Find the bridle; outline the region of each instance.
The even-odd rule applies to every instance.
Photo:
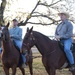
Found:
[[[33,42],[35,41],[35,36],[34,38],[33,33],[31,33],[31,37],[29,37],[30,41],[34,41]],[[27,47],[29,45],[30,45],[29,41],[27,44],[25,43],[22,44]]]
[[[30,46],[30,43],[25,44],[27,43],[23,43],[23,45],[27,47]],[[33,43],[35,39],[32,39]]]
[[[29,51],[31,47],[30,48],[30,43],[28,42],[27,44],[23,42],[22,44],[29,50],[26,50],[25,49],[25,53],[28,54],[28,51]],[[32,40],[34,43],[35,38],[33,36],[29,38],[31,42]]]

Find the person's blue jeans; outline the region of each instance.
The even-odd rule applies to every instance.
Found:
[[[2,48],[0,46],[0,55],[2,52]]]
[[[70,64],[74,64],[74,58],[72,52],[73,51],[69,49],[71,49],[72,42],[72,38],[68,38],[70,39],[62,40],[60,41],[63,43],[64,47],[64,51],[66,54],[67,59],[68,58]]]
[[[14,41],[16,45],[16,47],[17,45],[20,50],[22,46],[22,41],[14,39],[13,41]],[[26,56],[23,54],[21,54],[23,61],[23,63],[26,63]]]

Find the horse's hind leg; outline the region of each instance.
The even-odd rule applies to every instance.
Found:
[[[5,71],[5,75],[9,75],[9,68],[3,67],[4,71]]]
[[[22,73],[22,75],[25,75],[25,71],[24,68],[20,67],[19,67]]]

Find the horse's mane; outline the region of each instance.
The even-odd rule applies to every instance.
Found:
[[[39,32],[35,31],[33,31],[34,36],[38,38],[37,35],[39,35],[41,39],[44,38],[42,39],[46,39],[46,41],[51,41],[51,39],[45,35]]]

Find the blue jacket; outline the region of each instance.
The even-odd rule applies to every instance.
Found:
[[[17,40],[22,40],[22,29],[17,26],[14,28],[9,29],[10,37]]]
[[[73,35],[73,26],[69,20],[65,20],[65,21],[60,23],[57,27],[56,30],[55,35],[58,35],[62,38],[71,38]]]

